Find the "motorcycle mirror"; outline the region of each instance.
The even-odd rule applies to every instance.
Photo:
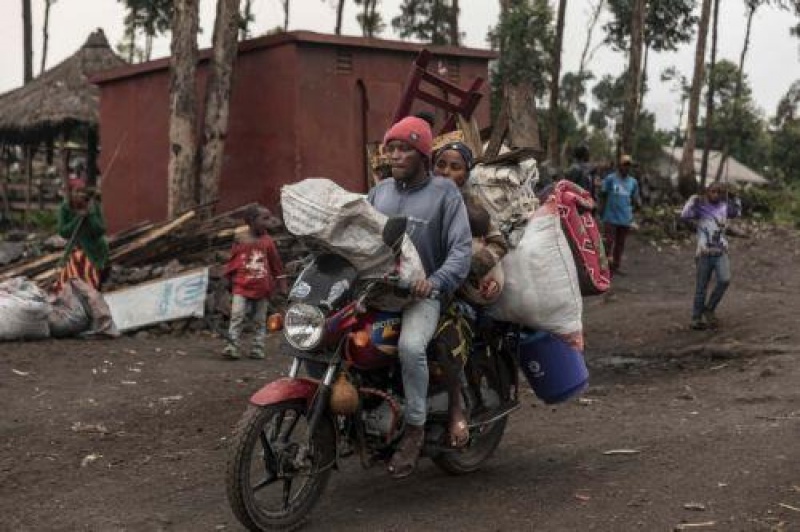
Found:
[[[382,239],[385,244],[393,250],[393,252],[398,253],[402,243],[402,239],[405,234],[407,225],[407,217],[392,217],[387,220],[382,231]]]

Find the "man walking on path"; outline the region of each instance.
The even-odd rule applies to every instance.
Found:
[[[738,201],[728,201],[723,198],[723,186],[718,183],[713,183],[707,187],[705,196],[694,195],[688,200],[681,213],[681,219],[691,223],[696,227],[698,241],[696,255],[697,270],[695,295],[690,328],[699,330],[709,327],[716,328],[718,324],[715,311],[730,284],[731,276],[730,258],[728,251],[728,243],[726,238],[727,220],[740,215],[740,205]],[[706,298],[712,275],[716,275],[716,284],[708,300]],[[731,235],[744,236],[736,232],[730,230]]]
[[[631,159],[629,155],[623,155],[620,160],[619,169],[604,178],[600,192],[600,210],[604,224],[604,236],[606,251],[610,259],[612,274],[620,273],[626,238],[634,224],[633,209],[641,207],[640,191],[637,180],[630,175]]]

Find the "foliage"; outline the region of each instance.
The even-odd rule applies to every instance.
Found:
[[[537,98],[541,98],[547,91],[552,58],[550,52],[553,45],[553,12],[547,0],[510,0],[508,12],[501,14],[499,24],[490,30],[488,38],[493,49],[501,52],[493,80],[496,86],[503,86],[507,84],[530,84]]]
[[[384,31],[386,27],[381,14],[377,9],[380,0],[354,0],[354,3],[359,6],[363,6],[363,10],[355,16],[362,30],[362,34],[367,37],[372,37],[380,35]]]
[[[33,228],[39,231],[49,233],[56,233],[58,223],[56,211],[50,210],[33,210],[28,213],[28,221]]]
[[[400,8],[401,14],[392,19],[392,27],[397,31],[401,38],[413,38],[436,45],[443,45],[450,44],[450,32],[454,19],[454,14],[457,18],[458,13],[454,13],[452,5],[445,0],[403,0]]]
[[[618,123],[621,119],[623,114],[625,102],[625,86],[626,74],[616,77],[607,74],[593,87],[592,92],[596,105],[590,115],[589,122],[593,127],[601,129],[606,129],[610,123]]]
[[[750,216],[774,223],[790,225],[800,229],[800,186],[796,182],[772,188],[748,187],[738,193],[745,211],[745,216]]]
[[[778,105],[776,115],[773,120],[773,130],[771,134],[771,154],[772,168],[777,177],[791,183],[800,183],[800,127],[800,80],[793,83]]]
[[[588,105],[584,98],[587,93],[587,83],[594,78],[594,73],[587,71],[577,73],[567,72],[562,78],[560,86],[560,106],[572,113],[576,120],[582,123],[585,122],[588,111]]]
[[[715,112],[712,131],[713,147],[728,146],[731,155],[741,162],[755,169],[760,170],[769,165],[769,139],[766,133],[764,122],[752,99],[752,92],[746,74],[742,78],[742,84],[738,104],[736,100],[736,89],[739,78],[739,70],[735,64],[727,60],[720,60],[709,73],[713,78],[715,88],[714,99]],[[704,143],[704,132],[698,130],[698,142],[701,147]]]
[[[645,46],[658,52],[669,51],[675,51],[682,44],[687,43],[692,39],[698,18],[693,14],[697,0],[646,0],[644,40]],[[613,19],[604,26],[607,36],[605,41],[618,51],[629,50],[630,42],[633,0],[608,0],[608,7]]]
[[[173,7],[173,1],[169,0],[116,0],[125,6],[127,12],[124,21],[125,28],[124,39],[118,46],[118,50],[128,59],[141,61],[149,59],[152,40],[157,36],[164,34],[170,29]],[[140,32],[146,39],[146,45],[144,50],[136,44],[137,36]]]

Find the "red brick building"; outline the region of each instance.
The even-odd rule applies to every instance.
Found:
[[[278,205],[281,185],[310,177],[328,177],[353,191],[366,191],[368,181],[364,143],[380,140],[400,99],[411,65],[422,46],[404,42],[335,36],[299,31],[259,38],[241,43],[234,73],[230,117],[218,210],[228,209],[257,200],[273,208]],[[101,88],[100,112],[102,191],[109,228],[113,233],[145,220],[162,221],[167,213],[168,119],[169,60],[165,59],[104,72],[93,79]],[[495,54],[484,50],[448,47],[430,47],[437,70],[460,87],[468,87],[476,76],[488,79],[488,62]],[[489,102],[485,95],[475,113],[481,126],[488,126]],[[198,87],[204,87],[208,63],[206,50],[198,66]]]

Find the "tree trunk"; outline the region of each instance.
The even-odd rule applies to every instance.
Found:
[[[245,0],[245,2],[242,19],[242,23],[240,29],[240,40],[246,40],[249,36],[249,25],[251,21],[252,13],[252,0]],[[340,0],[340,4],[344,2],[344,0]]]
[[[339,0],[337,8],[335,32],[336,35],[341,35],[342,22],[343,18],[343,13],[345,5],[345,0]]]
[[[635,157],[636,145],[635,141],[639,123],[639,119],[641,115],[641,111],[643,106],[644,90],[646,84],[649,61],[649,54],[650,46],[645,44],[644,54],[640,73],[637,85],[637,92],[638,96],[637,101],[637,107],[633,119],[632,134],[634,140],[631,155]]]
[[[596,6],[593,7],[587,27],[587,37],[581,55],[578,72],[579,78],[581,77],[586,70],[586,65],[591,59],[593,52],[598,48],[591,49],[591,45],[593,34],[603,9],[605,0],[599,0]]]
[[[749,48],[753,18],[758,5],[757,3],[750,3],[747,21],[745,38],[740,56],[739,69],[734,94],[733,126],[733,131],[728,131],[724,138],[724,145],[719,164],[715,178],[715,182],[721,181],[724,166],[730,154],[731,142],[731,137],[738,134],[738,120],[740,115],[741,99],[743,90],[744,78],[744,64]]]
[[[505,98],[507,102],[508,116],[508,142],[513,147],[527,147],[541,150],[541,141],[539,135],[539,129],[537,117],[536,100],[533,88],[527,83],[521,83],[516,85],[509,85],[505,93]]]
[[[32,33],[32,25],[31,0],[22,0],[23,28],[23,52],[24,74],[24,83],[27,83],[33,79],[33,56]]]
[[[229,118],[229,107],[232,77],[237,51],[237,37],[240,0],[218,0],[214,32],[210,75],[206,91],[205,108],[204,141],[201,153],[200,188],[199,201],[200,205],[210,205],[218,199],[220,178],[224,159],[224,150]],[[213,212],[213,207],[207,210]]]
[[[704,190],[707,182],[708,166],[709,157],[712,141],[713,121],[715,86],[713,77],[709,75],[706,106],[705,135],[704,147],[701,164],[700,177],[700,189]],[[718,33],[719,11],[720,0],[714,0],[714,7],[712,31],[711,54],[710,67],[711,73],[715,69],[718,38]]]
[[[42,54],[40,68],[40,75],[44,72],[46,65],[46,60],[48,51],[49,35],[49,23],[50,9],[52,4],[52,0],[45,0],[45,9],[42,30]]]
[[[197,58],[197,38],[199,19],[198,6],[200,0],[179,0],[174,3],[172,23],[170,94],[170,147],[168,197],[168,215],[171,219],[195,205],[196,159],[196,97],[195,74]]]
[[[629,53],[629,63],[626,84],[626,94],[621,137],[621,149],[624,154],[629,154],[633,153],[635,115],[639,106],[639,81],[642,63],[642,57],[644,26],[645,0],[634,0],[632,9],[631,32],[631,47]]]
[[[679,191],[685,198],[697,191],[697,184],[695,180],[694,159],[694,153],[696,142],[696,127],[698,119],[700,96],[704,80],[705,53],[712,0],[703,0],[698,30],[694,70],[690,94],[686,138],[683,148],[682,158],[679,168],[679,180],[678,185]]]
[[[559,123],[559,90],[561,63],[563,37],[567,0],[559,0],[554,46],[552,59],[553,65],[551,76],[550,93],[549,123],[548,146],[548,157],[552,165],[557,168],[560,164],[559,137],[559,133],[558,129]]]
[[[289,20],[290,8],[290,0],[283,0],[284,18],[284,23],[283,28],[285,32],[288,31]]]
[[[154,36],[150,34],[145,35],[145,39],[144,60],[149,62],[152,56],[152,51]]]
[[[451,18],[449,27],[450,31],[450,45],[455,46],[459,46],[460,42],[459,21],[460,9],[458,0],[452,0],[451,7]]]
[[[431,34],[430,39],[432,44],[439,44],[439,32],[440,22],[438,17],[439,15],[439,0],[433,0],[431,10]]]

